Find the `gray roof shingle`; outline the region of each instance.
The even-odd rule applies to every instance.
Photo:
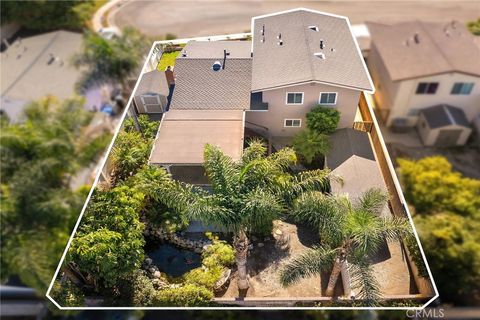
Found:
[[[329,15],[305,9],[297,9],[291,11],[253,18],[253,69],[252,90],[257,91],[283,86],[314,81],[343,86],[359,90],[373,90],[373,86],[353,35],[350,30],[348,18]],[[326,59],[319,58],[314,53],[322,53]],[[310,26],[317,27],[319,31],[311,30]],[[279,45],[279,35],[284,44]],[[322,40],[324,45],[323,49],[319,48]],[[264,35],[261,34],[264,26]]]
[[[384,63],[392,81],[421,77],[450,72],[458,72],[480,76],[480,48],[475,42],[475,38],[462,23],[457,22],[441,23],[412,21],[391,25],[369,22],[367,26],[371,35],[372,43],[378,51]]]
[[[251,58],[251,41],[189,41],[177,58],[178,59],[223,59],[224,55],[224,50],[230,53],[229,58],[245,58],[247,59]],[[183,54],[186,54],[186,57],[183,57]]]
[[[430,128],[433,129],[452,125],[456,125],[465,127],[469,128],[469,123],[463,110],[462,109],[445,104],[441,104],[426,108],[420,111],[420,112],[425,118]]]
[[[170,109],[209,110],[246,110],[250,108],[251,67],[251,59],[226,58],[225,68],[218,71],[212,71],[212,66],[217,60],[223,63],[223,59],[183,59],[176,59],[175,70],[176,82]]]

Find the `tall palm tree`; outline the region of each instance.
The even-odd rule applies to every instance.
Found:
[[[191,219],[218,226],[234,235],[234,247],[236,251],[236,262],[238,270],[238,289],[242,291],[249,289],[246,266],[248,247],[248,233],[253,232],[270,232],[272,227],[272,221],[280,215],[288,205],[305,190],[325,190],[328,184],[329,170],[314,170],[297,175],[290,174],[287,168],[296,161],[295,152],[288,147],[266,157],[266,148],[264,144],[258,141],[252,141],[245,150],[240,161],[234,161],[215,146],[206,144],[204,154],[204,167],[211,184],[212,192],[208,192],[199,188],[176,182],[163,183],[161,191],[155,192],[154,197],[169,207],[182,212]]]
[[[407,219],[395,217],[382,217],[381,213],[389,196],[379,189],[373,188],[364,193],[353,205],[346,196],[334,196],[315,191],[303,193],[295,202],[292,214],[296,220],[309,223],[319,229],[321,240],[320,245],[306,252],[291,262],[281,271],[280,280],[283,286],[287,286],[303,278],[324,272],[330,272],[330,276],[326,291],[326,296],[333,296],[335,286],[342,268],[347,267],[347,261],[353,289],[357,291],[357,297],[364,300],[367,305],[374,305],[380,296],[379,287],[368,259],[378,251],[384,240],[391,241],[403,238],[411,235],[411,227]]]

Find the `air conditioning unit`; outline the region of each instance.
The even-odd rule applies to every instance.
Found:
[[[393,132],[399,133],[403,133],[408,131],[409,130],[408,119],[406,118],[394,118],[392,122],[391,128]]]

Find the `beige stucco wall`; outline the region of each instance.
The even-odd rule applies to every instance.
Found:
[[[268,111],[247,111],[245,119],[246,121],[269,128],[271,136],[292,136],[306,128],[305,114],[318,104],[321,92],[337,92],[337,98],[336,105],[330,106],[340,111],[341,116],[338,128],[352,127],[357,109],[360,91],[332,86],[316,83],[310,83],[301,85],[271,90],[263,91],[263,102],[269,103]],[[302,105],[286,105],[286,96],[287,92],[304,92],[304,100]],[[284,119],[301,119],[301,128],[284,128]]]
[[[419,116],[407,116],[408,112],[411,108],[421,109],[439,104],[449,104],[461,108],[465,113],[469,121],[472,121],[475,116],[480,113],[480,77],[476,77],[459,73],[450,73],[433,76],[401,81],[392,105],[390,109],[390,113],[387,122],[389,126],[394,118],[408,118],[411,126],[416,125]],[[474,86],[472,92],[468,95],[452,95],[450,93],[455,82],[473,82]],[[432,95],[426,94],[415,94],[419,82],[438,82],[439,86],[436,93]]]

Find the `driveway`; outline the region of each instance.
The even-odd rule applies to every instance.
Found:
[[[424,1],[395,1],[391,0],[369,1],[329,1],[325,2],[305,1],[166,1],[148,1],[136,0],[124,3],[119,7],[111,11],[109,21],[119,27],[133,26],[149,36],[161,37],[168,33],[172,33],[181,38],[187,37],[234,33],[250,31],[250,17],[258,15],[300,7],[305,7],[322,11],[348,16],[353,25],[367,21],[392,22],[416,19],[431,21],[448,21],[453,19],[463,22],[477,19],[480,7],[478,1],[463,1],[459,0],[439,1],[428,0]]]

